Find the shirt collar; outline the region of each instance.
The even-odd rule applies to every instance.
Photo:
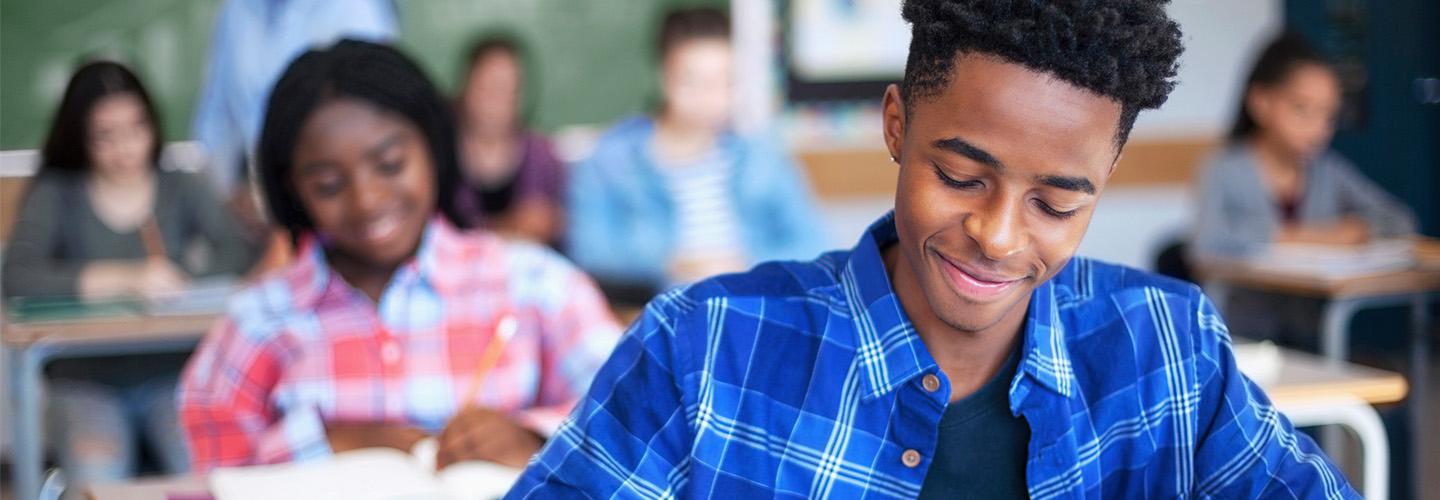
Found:
[[[403,278],[407,270],[418,271],[418,280],[429,284],[442,294],[465,287],[484,277],[485,270],[504,266],[445,266],[444,263],[466,262],[480,250],[490,249],[493,242],[488,239],[478,249],[466,242],[463,233],[442,217],[431,218],[424,231],[415,258],[401,265],[392,281]],[[295,263],[285,275],[296,309],[311,309],[328,293],[349,287],[342,282],[331,279],[335,276],[326,259],[323,246],[317,236],[312,232],[302,236]]]
[[[897,241],[894,215],[891,211],[871,225],[854,248],[840,278],[840,284],[850,310],[855,336],[858,369],[862,371],[863,394],[866,401],[880,397],[918,375],[939,369],[905,314],[894,292],[879,249]],[[1046,387],[1068,398],[1074,386],[1074,375],[1064,340],[1064,328],[1055,299],[1054,285],[1047,280],[1032,292],[1025,328],[1020,370]]]

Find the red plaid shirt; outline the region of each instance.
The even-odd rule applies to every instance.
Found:
[[[481,357],[502,318],[513,318],[519,326],[494,368],[487,375],[475,403],[507,412],[541,434],[550,434],[576,403],[615,344],[620,330],[603,298],[590,279],[559,256],[542,247],[505,241],[483,232],[461,232],[437,218],[430,223],[415,259],[398,269],[376,305],[327,267],[322,250],[312,238],[303,243],[294,264],[235,296],[226,315],[205,338],[184,372],[180,390],[180,418],[198,472],[222,466],[302,460],[330,455],[324,421],[386,422],[414,426],[436,434],[467,401],[462,401]]]

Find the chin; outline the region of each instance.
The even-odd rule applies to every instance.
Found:
[[[948,325],[960,331],[967,332],[976,332],[985,330],[999,323],[1001,315],[978,313],[980,314],[967,315],[962,311],[954,311],[959,314],[945,314],[939,315],[941,320]]]
[[[941,290],[933,291],[930,302],[935,306],[936,315],[941,321],[958,330],[968,332],[976,332],[988,329],[1001,322],[1005,317],[1016,309],[1025,307],[1030,295],[1028,288],[1013,291],[1011,295],[994,302],[977,303],[962,297],[940,284]],[[933,300],[936,296],[941,300]]]

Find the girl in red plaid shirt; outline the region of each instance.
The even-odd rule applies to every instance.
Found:
[[[570,410],[616,342],[620,330],[600,293],[588,278],[551,250],[468,229],[455,207],[454,187],[460,181],[454,127],[449,108],[418,67],[392,47],[344,40],[331,48],[308,52],[292,63],[273,89],[257,153],[259,179],[273,220],[295,236],[296,261],[238,295],[187,366],[180,389],[180,417],[198,472],[224,466],[310,459],[349,449],[380,446],[407,450],[425,436],[437,436],[439,465],[474,459],[522,467]],[[474,376],[487,350],[500,354],[483,378]]]

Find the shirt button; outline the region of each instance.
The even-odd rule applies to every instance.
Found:
[[[906,449],[902,455],[902,463],[908,468],[913,468],[919,465],[921,458],[919,452],[913,449]]]
[[[381,353],[383,362],[388,365],[393,365],[398,362],[401,354],[400,349],[394,342],[385,342],[382,347],[382,351]]]
[[[928,392],[936,392],[940,386],[940,382],[937,376],[933,374],[925,374],[922,379],[922,387]]]

